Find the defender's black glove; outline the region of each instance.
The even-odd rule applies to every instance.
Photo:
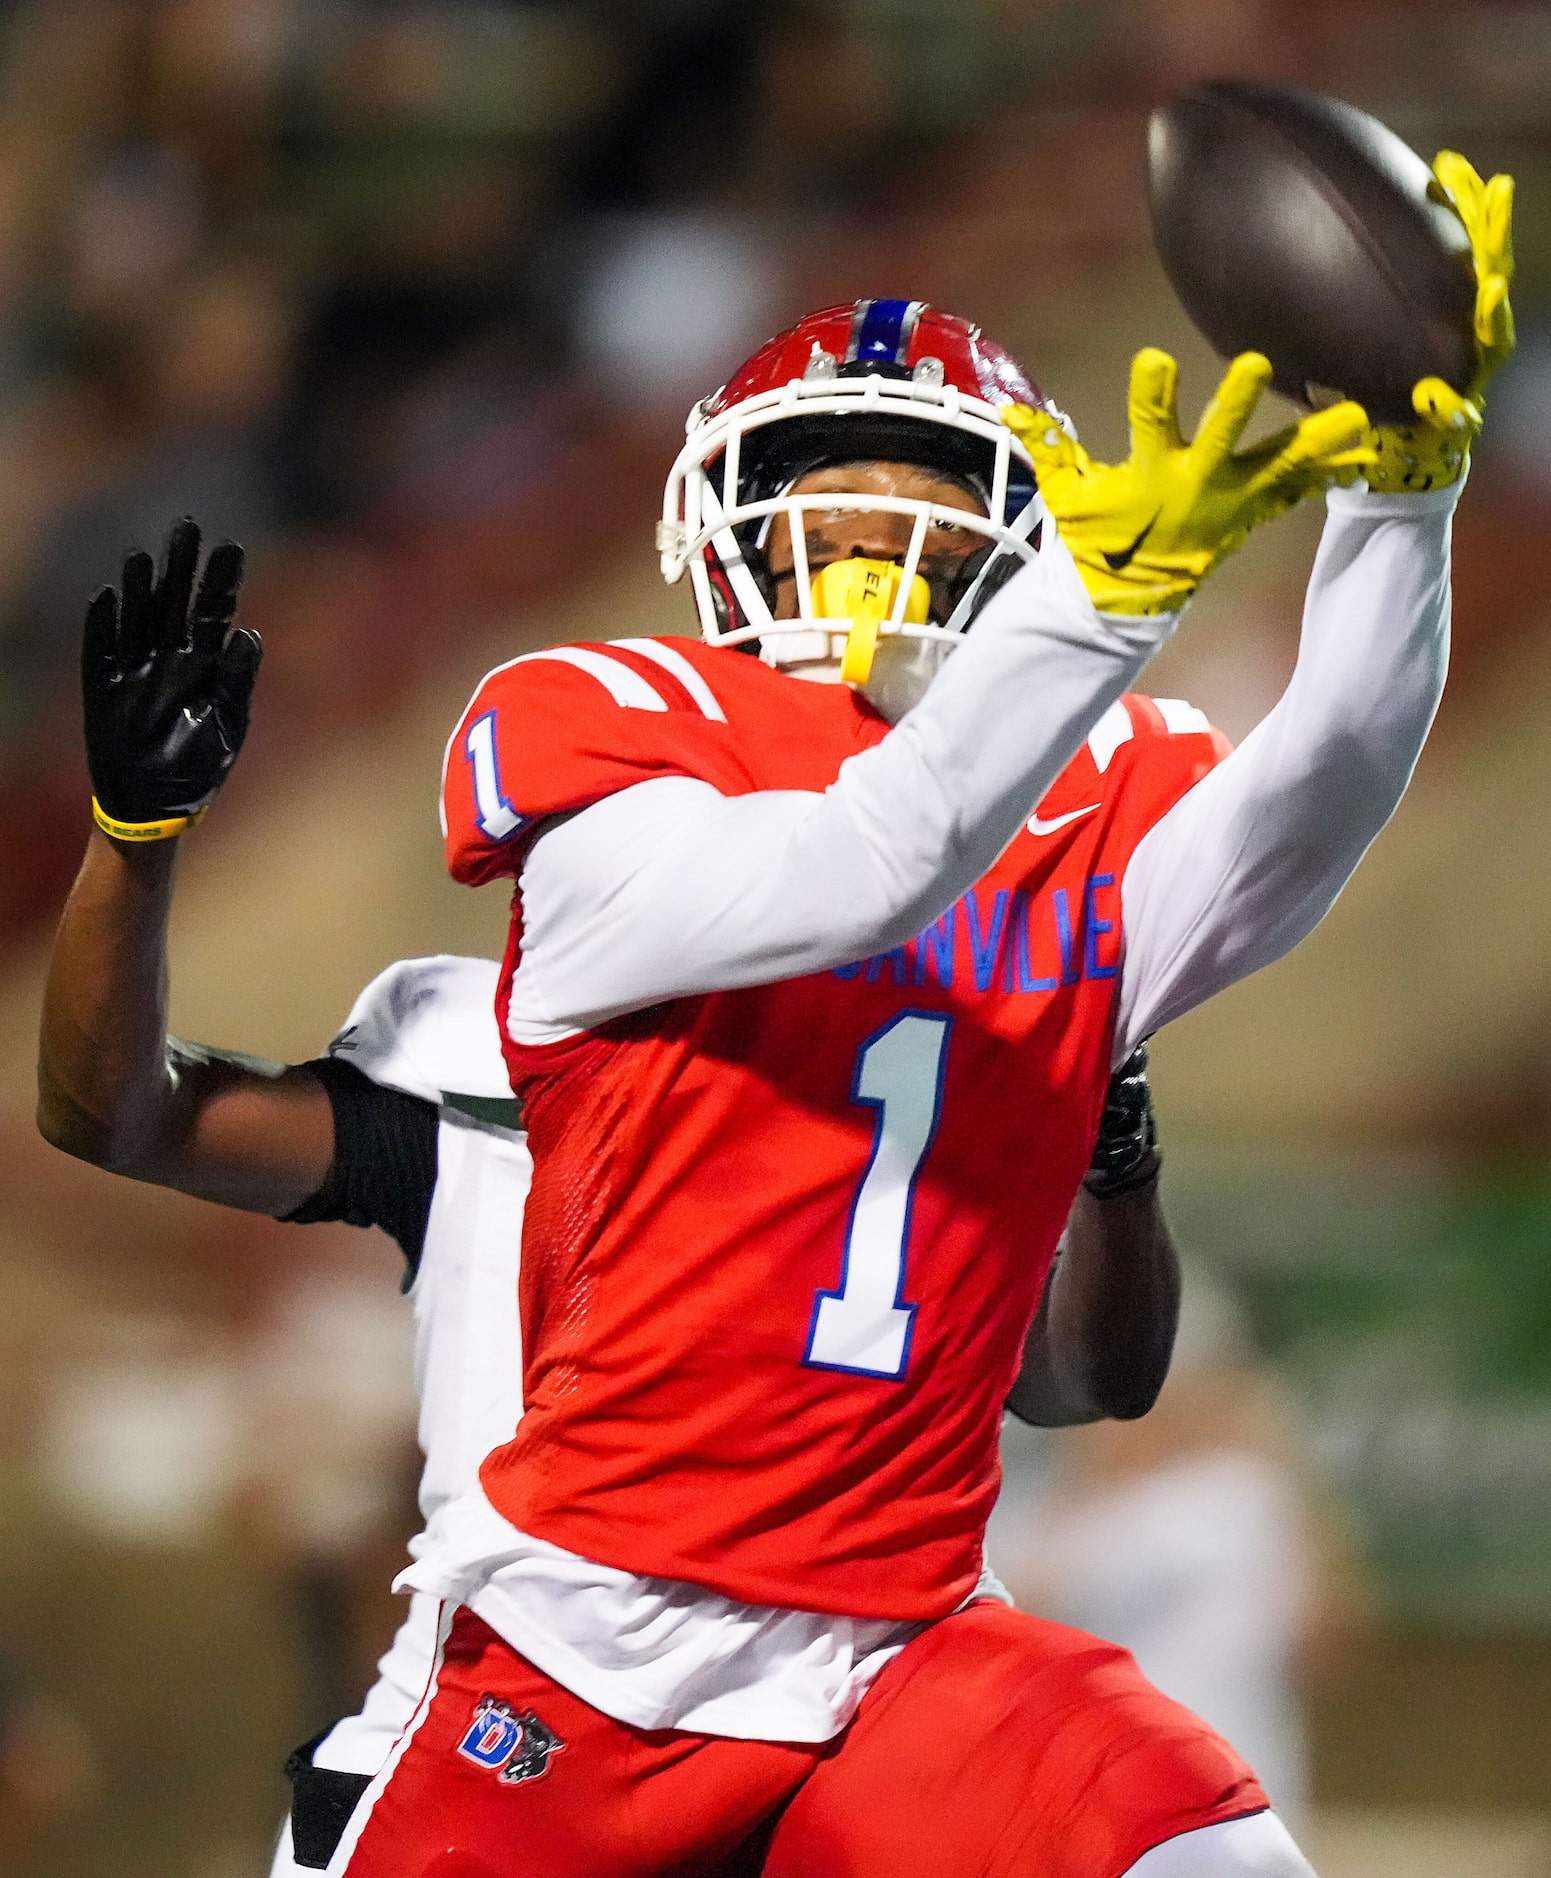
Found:
[[[1161,1162],[1147,1076],[1147,1046],[1141,1044],[1112,1075],[1090,1167],[1083,1184],[1089,1192],[1102,1199],[1113,1198],[1138,1189],[1157,1177]]]
[[[186,517],[171,528],[159,579],[150,555],[137,549],[124,560],[121,592],[106,586],[90,601],[85,622],[82,665],[85,739],[97,822],[110,834],[124,840],[157,840],[180,832],[217,792],[242,746],[262,647],[256,633],[233,625],[243,568],[243,550],[230,542],[212,549],[195,593],[201,538],[196,524]]]

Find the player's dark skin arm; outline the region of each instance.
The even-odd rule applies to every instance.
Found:
[[[1181,1279],[1177,1252],[1159,1203],[1158,1177],[1161,1164],[1143,1044],[1111,1075],[1089,1169],[1069,1216],[1068,1225],[1025,1344],[1023,1367],[1006,1403],[1009,1410],[1031,1424],[1050,1427],[1143,1416],[1154,1404],[1168,1372],[1178,1321]]]
[[[199,581],[200,531],[187,519],[171,530],[160,574],[143,551],[126,557],[121,590],[105,588],[90,602],[83,638],[82,673],[85,739],[98,823],[59,927],[47,982],[40,1037],[38,1123],[48,1141],[77,1157],[112,1171],[247,1210],[282,1215],[313,1196],[329,1172],[334,1152],[333,1108],[318,1076],[172,1040],[166,1033],[168,989],[167,928],[182,828],[213,798],[240,752],[261,651],[256,635],[233,625],[242,573],[242,550],[227,542],[214,547]]]
[[[1143,1185],[1108,1199],[1080,1189],[1060,1250],[1026,1340],[1022,1369],[1006,1403],[1010,1411],[1033,1426],[1061,1427],[1107,1419],[1135,1420],[1153,1407],[1168,1370],[1178,1321],[1180,1276],[1177,1252],[1159,1203],[1157,1175]]]
[[[38,1124],[46,1139],[69,1154],[111,1171],[239,1208],[280,1217],[314,1194],[328,1173],[334,1152],[333,1110],[320,1080],[305,1068],[286,1068],[167,1037],[167,926],[175,880],[177,839],[131,846],[94,831],[55,938],[43,1008],[38,1075]]]

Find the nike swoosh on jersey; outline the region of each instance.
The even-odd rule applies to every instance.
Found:
[[[1047,820],[1042,820],[1036,815],[1029,820],[1026,827],[1030,833],[1037,836],[1047,835],[1088,814],[1095,812],[1102,804],[1092,804]]]
[[[1103,552],[1103,558],[1110,569],[1116,572],[1121,571],[1131,563],[1151,529],[1161,514],[1161,507],[1128,546],[1117,553]]]

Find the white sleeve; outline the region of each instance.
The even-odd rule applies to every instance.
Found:
[[[1095,613],[1066,547],[1052,527],[1043,553],[994,598],[915,708],[876,746],[842,763],[835,783],[823,792],[769,791],[728,798],[692,778],[664,778],[635,785],[550,828],[534,842],[521,872],[522,958],[513,985],[508,1028],[516,1041],[541,1043],[665,999],[809,974],[892,948],[930,924],[993,863],[1080,745],[1097,717],[1124,691],[1175,624],[1172,616],[1124,620]]]
[[[1308,589],[1298,661],[1283,698],[1233,753],[1184,796],[1140,841],[1121,881],[1124,952],[1114,1061],[1118,1062],[1162,1025],[1286,953],[1322,919],[1403,796],[1436,710],[1446,673],[1450,608],[1450,533],[1457,486],[1424,495],[1376,495],[1362,489],[1329,493],[1327,521]]]

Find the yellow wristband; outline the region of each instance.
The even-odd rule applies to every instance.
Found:
[[[180,835],[198,821],[204,812],[203,807],[188,814],[147,822],[126,822],[118,820],[107,813],[94,795],[91,800],[94,822],[105,833],[118,841],[142,843],[159,841]]]

